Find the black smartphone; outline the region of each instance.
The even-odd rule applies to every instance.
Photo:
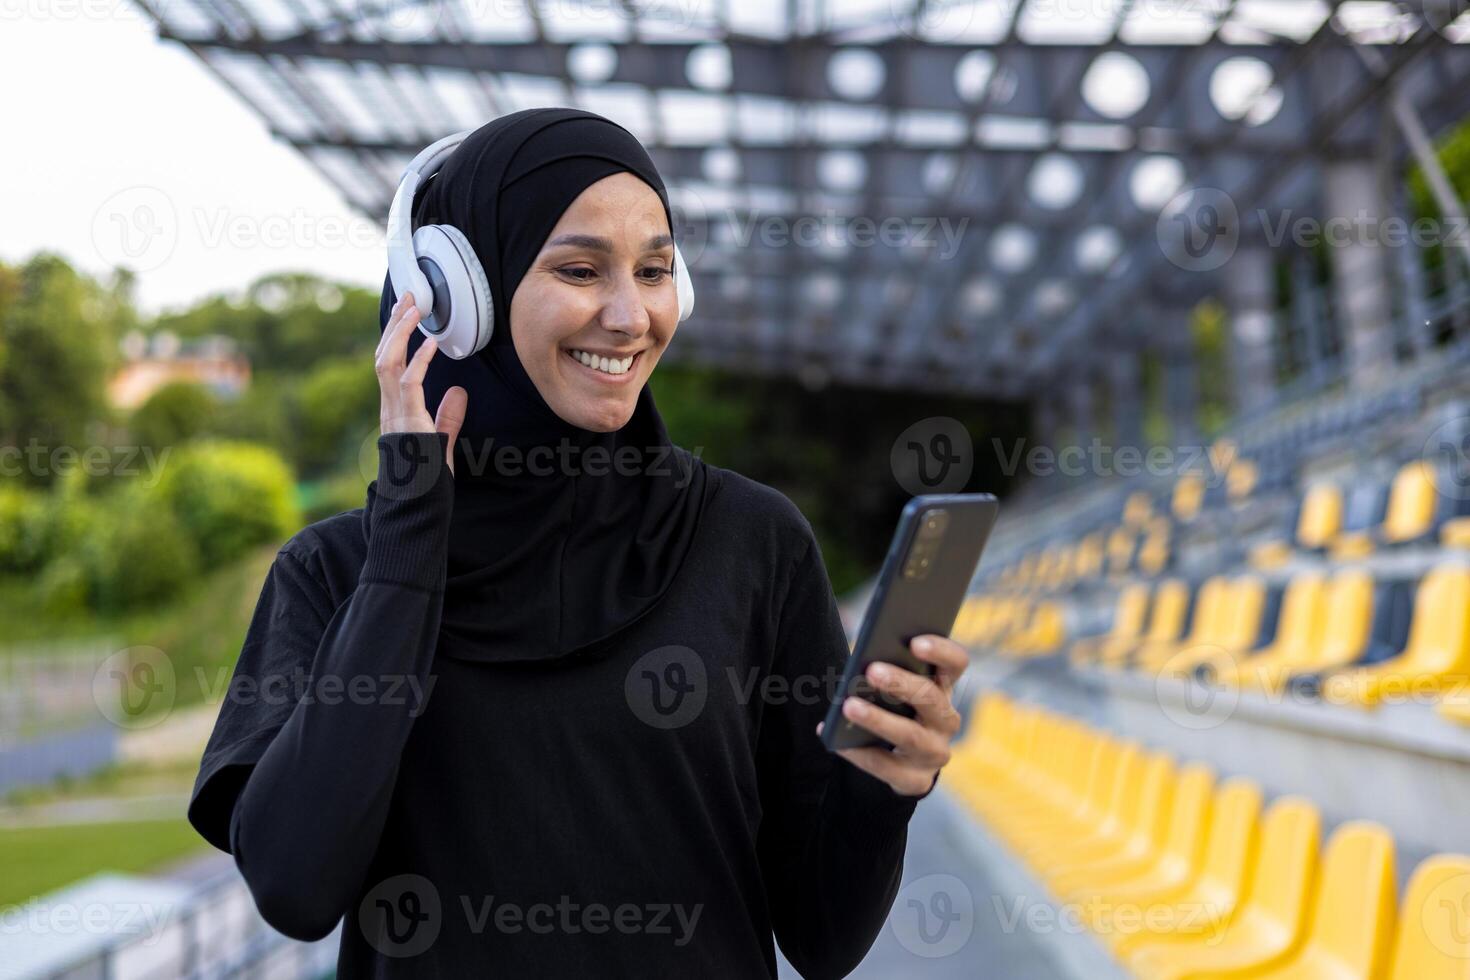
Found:
[[[866,609],[836,696],[825,719],[820,739],[829,750],[873,746],[891,749],[893,744],[848,720],[840,707],[847,696],[858,696],[912,719],[916,713],[912,706],[875,689],[864,674],[869,664],[880,660],[932,677],[934,666],[914,656],[908,647],[913,637],[923,634],[949,635],[977,569],[980,557],[998,514],[998,502],[992,494],[940,494],[913,497],[904,508]]]

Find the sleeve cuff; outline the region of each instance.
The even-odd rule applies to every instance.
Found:
[[[433,591],[441,590],[445,584],[449,527],[453,509],[454,477],[445,459],[450,437],[443,432],[396,432],[378,437],[379,469],[374,488],[367,555],[360,579],[410,585]]]
[[[838,786],[852,837],[859,845],[870,846],[880,844],[903,832],[920,800],[932,793],[938,778],[922,796],[910,796],[897,793],[885,782],[864,772],[845,760],[841,760]]]

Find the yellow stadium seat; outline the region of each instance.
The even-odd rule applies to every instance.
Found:
[[[1158,808],[1160,801],[1167,802],[1167,793],[1172,792],[1176,766],[1168,756],[1140,751],[1137,757],[1120,764],[1119,795],[1116,810],[1116,820],[1104,820],[1093,835],[1076,840],[1065,840],[1060,848],[1052,848],[1036,856],[1033,867],[1042,879],[1049,883],[1061,877],[1071,877],[1125,854],[1135,854],[1135,844],[1145,852],[1150,845],[1152,824],[1146,807]]]
[[[1399,656],[1371,665],[1348,669],[1328,676],[1322,692],[1328,701],[1374,707],[1386,698],[1423,694],[1440,694],[1470,680],[1470,569],[1457,564],[1439,565],[1425,576],[1418,588],[1407,645]]]
[[[1470,975],[1470,857],[1459,855],[1436,855],[1425,860],[1417,868],[1405,888],[1387,980],[1466,980]]]
[[[1167,655],[1167,659],[1142,661],[1144,666],[1156,669],[1160,675],[1189,676],[1200,664],[1233,662],[1257,640],[1266,599],[1266,586],[1257,576],[1245,575],[1228,582],[1224,599],[1220,600],[1209,635],[1200,635],[1196,642],[1183,644]],[[1161,650],[1156,656],[1164,657]]]
[[[1171,501],[1171,509],[1175,518],[1183,523],[1194,520],[1200,512],[1205,493],[1205,483],[1202,477],[1191,474],[1180,476],[1175,484]]]
[[[1159,517],[1150,521],[1144,538],[1139,547],[1137,558],[1137,567],[1140,572],[1149,576],[1155,576],[1163,572],[1167,566],[1171,555],[1170,548],[1172,525],[1167,518]]]
[[[1136,531],[1126,526],[1120,526],[1110,533],[1107,540],[1107,564],[1108,574],[1112,577],[1121,576],[1128,571],[1133,559],[1137,538]]]
[[[1201,980],[1208,976],[1264,968],[1286,960],[1303,936],[1320,843],[1321,817],[1313,803],[1298,797],[1283,797],[1270,806],[1261,821],[1259,847],[1249,875],[1248,896],[1226,923],[1223,934],[1200,941],[1200,937],[1177,934],[1147,940],[1131,950],[1127,962],[1143,980]]]
[[[1364,821],[1342,823],[1326,845],[1305,941],[1289,960],[1277,966],[1248,974],[1250,980],[1337,980],[1381,977],[1387,965],[1395,921],[1394,843],[1391,834],[1380,825]]]
[[[1028,828],[1028,837],[1016,849],[1043,875],[1054,869],[1073,863],[1081,863],[1112,852],[1118,848],[1130,832],[1129,820],[1134,810],[1144,774],[1145,759],[1143,750],[1135,743],[1125,743],[1116,749],[1117,754],[1110,795],[1101,818],[1082,830],[1069,826],[1059,833],[1047,832],[1049,828]]]
[[[1214,794],[1215,776],[1209,767],[1199,763],[1192,763],[1181,770],[1175,785],[1171,807],[1166,819],[1167,833],[1151,861],[1131,875],[1121,868],[1113,872],[1091,876],[1090,880],[1064,893],[1067,900],[1080,906],[1095,902],[1105,906],[1116,906],[1125,903],[1141,906],[1162,903],[1187,885],[1202,861]]]
[[[1294,545],[1310,550],[1323,550],[1331,546],[1340,533],[1344,506],[1342,490],[1331,482],[1318,482],[1308,487],[1304,494],[1294,533]],[[1257,545],[1250,550],[1249,561],[1254,568],[1263,569],[1278,567],[1290,557],[1292,542],[1280,541],[1268,541]]]
[[[1056,651],[1065,641],[1066,633],[1063,606],[1054,602],[1037,603],[1024,626],[1018,630],[1001,645],[1001,652],[1007,656],[1024,657],[1045,655]]]
[[[1461,549],[1470,548],[1470,517],[1456,517],[1445,522],[1441,528],[1440,537],[1441,542],[1445,547]]]
[[[1187,585],[1181,580],[1171,579],[1160,583],[1155,589],[1148,628],[1141,639],[1110,639],[1097,650],[1097,661],[1104,666],[1119,666],[1125,663],[1136,650],[1148,646],[1177,641],[1183,629],[1188,612],[1189,594]]]
[[[1130,494],[1125,503],[1123,513],[1123,520],[1124,524],[1135,527],[1140,527],[1150,518],[1152,511],[1152,504],[1150,496],[1147,492],[1139,490]]]
[[[1072,644],[1069,654],[1071,661],[1078,665],[1092,661],[1105,646],[1114,642],[1136,642],[1142,635],[1148,608],[1148,586],[1141,584],[1134,584],[1123,589],[1119,595],[1110,630],[1103,635],[1078,639]]]
[[[1234,671],[1221,673],[1219,677],[1223,683],[1243,688],[1275,692],[1282,691],[1292,675],[1330,670],[1351,663],[1359,657],[1369,638],[1373,613],[1373,580],[1365,571],[1349,568],[1334,575],[1323,591],[1312,641],[1304,646],[1275,647],[1272,652],[1248,659]]]
[[[1220,437],[1213,442],[1207,450],[1213,473],[1219,473],[1227,471],[1237,458],[1239,451],[1238,444],[1232,439],[1228,437]]]
[[[1296,796],[1281,797],[1263,814],[1261,788],[1240,776],[1215,787],[1211,769],[1195,763],[1176,772],[1170,759],[1061,715],[987,691],[980,695],[969,725],[955,744],[945,785],[992,827],[1013,851],[1047,881],[1053,896],[1083,910],[1085,924],[1137,978],[1155,980],[1470,980],[1470,855],[1435,855],[1414,870],[1396,914],[1393,839],[1384,827],[1364,820],[1342,823],[1319,854],[1321,819],[1313,804]]]
[[[1372,553],[1378,540],[1388,544],[1399,544],[1415,540],[1431,533],[1436,515],[1438,499],[1432,463],[1420,460],[1407,464],[1398,471],[1391,484],[1386,512],[1382,524],[1377,528],[1339,536],[1332,549],[1333,559],[1348,560],[1365,556]]]
[[[1318,483],[1308,489],[1304,498],[1296,535],[1297,544],[1310,549],[1327,548],[1340,531],[1343,511],[1343,496],[1340,488],[1331,483]]]
[[[1426,461],[1415,461],[1406,465],[1396,474],[1391,487],[1387,510],[1382,527],[1382,539],[1389,543],[1401,543],[1416,539],[1428,533],[1432,528],[1437,507],[1437,493],[1432,464]]]
[[[1182,648],[1195,647],[1208,642],[1222,630],[1222,619],[1227,613],[1232,596],[1229,580],[1222,576],[1214,576],[1200,586],[1195,598],[1195,606],[1189,631],[1182,637],[1172,640],[1156,641],[1149,639],[1134,651],[1134,660],[1140,666],[1155,670]]]
[[[1226,476],[1227,493],[1229,501],[1233,504],[1240,504],[1247,500],[1257,484],[1259,477],[1259,469],[1253,461],[1245,459],[1237,459],[1230,467]]]
[[[1240,673],[1254,671],[1262,664],[1303,661],[1309,656],[1311,646],[1320,639],[1326,595],[1325,581],[1319,573],[1308,572],[1297,575],[1288,583],[1283,596],[1276,632],[1270,643],[1235,657],[1212,658],[1213,677],[1218,683],[1235,684]]]
[[[1043,874],[1053,893],[1064,894],[1092,883],[1131,878],[1151,866],[1166,842],[1169,828],[1167,823],[1178,778],[1174,762],[1161,752],[1150,757],[1145,764],[1133,806],[1126,817],[1127,835],[1121,846],[1089,861],[1077,861]]]
[[[1106,537],[1103,531],[1095,531],[1085,536],[1079,543],[1076,560],[1076,574],[1079,579],[1090,579],[1098,577],[1103,571],[1105,556],[1105,545]]]
[[[1255,855],[1258,821],[1263,793],[1255,782],[1238,777],[1227,780],[1216,793],[1202,863],[1187,887],[1162,899],[1138,904],[1125,901],[1114,907],[1105,906],[1091,924],[1102,940],[1121,957],[1150,943],[1173,940],[1192,942],[1217,930],[1234,912],[1249,884],[1248,874]]]

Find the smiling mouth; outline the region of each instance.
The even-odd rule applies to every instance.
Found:
[[[606,358],[576,349],[566,349],[567,356],[603,380],[614,381],[620,380],[633,373],[633,369],[642,353],[641,351],[623,358]]]

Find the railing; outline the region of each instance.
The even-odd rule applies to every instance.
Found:
[[[61,969],[45,975],[44,980],[212,980],[259,978],[263,980],[315,980],[334,972],[341,927],[317,943],[303,943],[292,940],[271,929],[259,916],[244,880],[233,870],[203,882],[158,931],[139,936],[128,936]]]

